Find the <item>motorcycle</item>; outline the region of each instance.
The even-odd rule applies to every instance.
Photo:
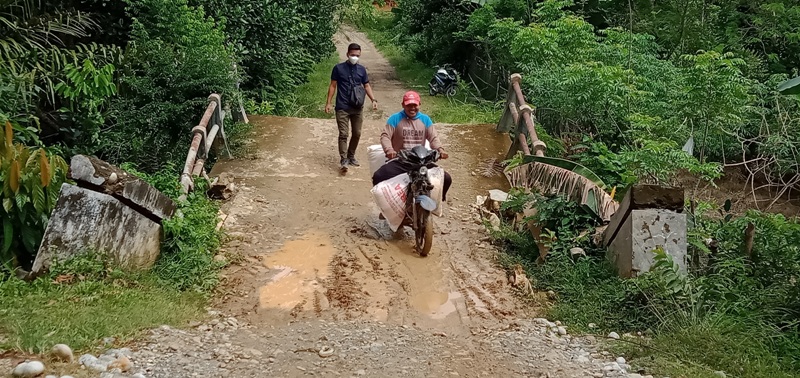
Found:
[[[434,188],[428,176],[428,166],[439,160],[441,156],[439,151],[429,149],[423,146],[417,146],[409,150],[401,150],[397,158],[408,167],[408,173],[410,180],[405,197],[406,207],[404,219],[394,236],[402,235],[404,227],[411,227],[415,234],[415,244],[416,250],[422,257],[426,257],[431,249],[433,240],[433,224],[431,214],[438,207],[438,203],[431,197],[431,193]],[[381,213],[380,218],[385,219]]]
[[[429,93],[432,97],[439,93],[443,93],[449,97],[455,96],[457,92],[458,82],[457,72],[453,68],[448,65],[436,66],[437,70],[436,73],[429,83]]]

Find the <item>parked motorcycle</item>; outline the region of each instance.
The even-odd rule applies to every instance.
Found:
[[[429,83],[429,95],[434,96],[437,94],[442,93],[449,97],[455,96],[457,94],[458,80],[457,72],[453,68],[448,65],[436,66],[437,70],[436,73]]]

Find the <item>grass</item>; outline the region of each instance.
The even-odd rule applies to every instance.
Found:
[[[202,316],[206,302],[204,296],[195,292],[182,292],[160,284],[153,275],[136,277],[121,277],[113,279],[88,279],[81,281],[75,276],[76,283],[55,283],[54,277],[47,277],[28,283],[14,279],[0,284],[0,332],[5,336],[0,343],[0,349],[16,350],[28,353],[45,353],[55,344],[66,343],[78,352],[87,351],[100,344],[103,338],[114,337],[117,343],[123,344],[135,338],[143,330],[162,325],[181,326]]]
[[[387,12],[377,12],[375,22],[361,28],[382,54],[394,68],[399,79],[408,87],[419,92],[423,96],[422,111],[430,115],[435,122],[457,124],[476,124],[497,123],[502,113],[501,104],[495,103],[478,98],[466,85],[462,85],[457,95],[450,99],[440,94],[434,97],[427,96],[428,90],[428,83],[435,72],[434,68],[419,62],[412,54],[393,42],[393,36],[391,30],[391,14]]]
[[[295,92],[294,106],[287,116],[309,118],[319,118],[326,119],[334,116],[324,112],[324,107],[330,80],[331,70],[339,61],[338,55],[333,54],[315,65],[313,70],[309,76],[306,83],[298,87]]]

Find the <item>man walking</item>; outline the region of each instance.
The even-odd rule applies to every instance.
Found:
[[[347,61],[338,64],[333,68],[325,108],[326,113],[331,113],[331,100],[336,92],[335,114],[339,132],[338,145],[342,171],[347,171],[348,165],[361,166],[355,158],[355,153],[360,139],[363,120],[362,111],[364,103],[364,94],[368,95],[372,103],[373,110],[377,110],[377,102],[372,91],[367,72],[364,66],[358,64],[361,54],[361,47],[357,44],[353,43],[348,46]]]

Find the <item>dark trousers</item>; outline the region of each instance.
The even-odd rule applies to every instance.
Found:
[[[390,161],[382,166],[373,174],[372,181],[373,186],[379,183],[397,176],[404,173],[408,173],[410,168],[396,159],[391,161]],[[452,179],[449,173],[445,172],[444,177],[443,196],[442,200],[446,201],[448,191],[452,183]],[[438,167],[435,164],[430,164],[428,168]]]
[[[354,158],[360,140],[363,120],[361,109],[349,109],[347,110],[340,110],[336,111],[336,120],[339,132],[338,143],[339,154],[341,159],[345,159]],[[348,146],[348,137],[350,140]]]

